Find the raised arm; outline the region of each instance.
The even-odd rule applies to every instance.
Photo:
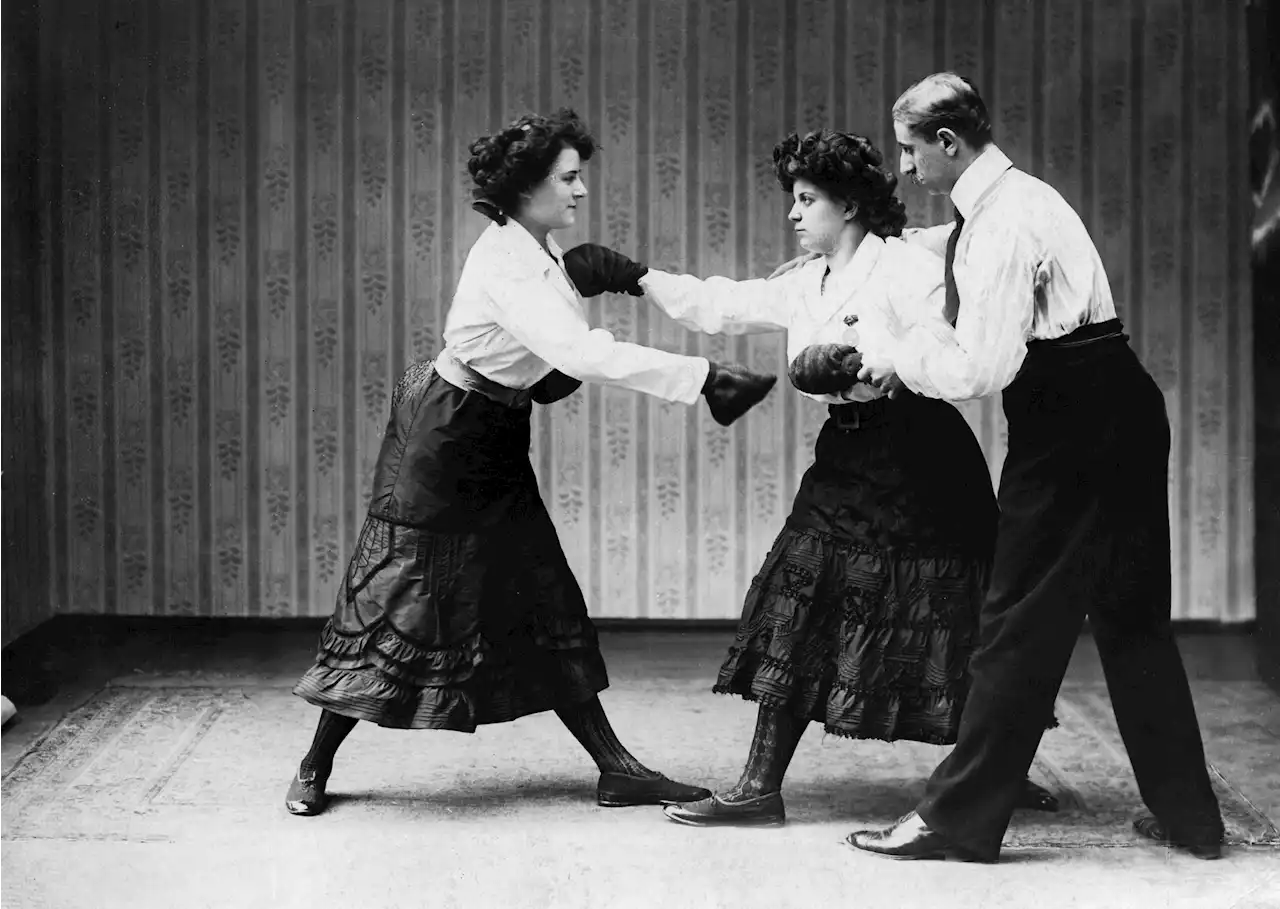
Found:
[[[487,297],[494,310],[494,320],[532,352],[562,373],[584,381],[604,383],[652,395],[669,401],[691,404],[696,402],[708,377],[709,363],[705,358],[685,356],[616,340],[609,331],[591,328],[581,314],[554,286],[535,276],[505,276],[490,274],[483,281]]]
[[[1040,254],[1024,231],[1008,224],[983,229],[969,240],[966,256],[969,266],[956,265],[955,277],[961,305],[954,330],[938,312],[909,328],[894,354],[894,370],[910,390],[928,397],[956,400],[986,397],[1004,389],[1016,375],[1026,355],[1026,339],[1033,318],[1035,293],[1045,277]]]
[[[740,281],[719,277],[705,279],[653,270],[611,249],[595,244],[582,244],[564,253],[565,269],[581,295],[589,297],[604,292],[644,293],[668,315],[690,329],[710,334],[738,334],[761,331],[778,331],[789,327],[788,293],[799,274],[794,272],[772,280],[759,279]]]
[[[945,224],[924,228],[907,228],[902,233],[902,240],[910,244],[922,247],[940,257],[945,256],[945,251],[948,239],[954,228],[954,221]]]
[[[773,280],[757,279],[738,281],[723,277],[698,278],[690,275],[679,275],[650,269],[640,281],[641,290],[669,316],[688,328],[710,334],[738,334],[784,330],[788,328],[791,310],[788,300],[798,272],[793,272]]]

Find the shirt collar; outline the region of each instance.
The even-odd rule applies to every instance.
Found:
[[[487,230],[494,231],[494,239],[504,258],[506,267],[512,268],[514,274],[546,280],[570,301],[578,302],[576,289],[564,268],[561,249],[555,239],[549,235],[547,241],[550,256],[523,225],[510,218],[505,225],[492,224]]]
[[[950,194],[952,203],[963,217],[968,218],[979,201],[989,188],[1009,169],[1013,166],[1011,161],[994,143],[989,145],[969,166],[957,180]]]
[[[806,277],[809,282],[804,303],[809,318],[819,323],[825,322],[839,312],[870,278],[885,247],[885,241],[876,234],[867,233],[844,270],[837,274],[833,273],[827,278],[824,289],[823,280],[829,266],[826,257],[819,257],[806,267],[812,269]]]
[[[548,247],[554,258],[554,262],[527,229],[514,219],[509,218],[505,225],[492,224],[486,229],[495,233],[500,245],[520,262],[531,267],[539,273],[543,273],[554,264],[562,269],[562,250],[553,237],[548,235]]]
[[[885,246],[884,240],[876,234],[867,233],[854,253],[845,269],[839,274],[833,273],[828,281],[827,290],[830,294],[835,284],[846,293],[859,288],[870,276]]]

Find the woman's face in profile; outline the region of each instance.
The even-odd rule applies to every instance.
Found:
[[[576,220],[576,208],[579,201],[586,196],[587,190],[581,178],[581,163],[578,152],[570,147],[561,150],[548,176],[530,190],[524,200],[521,217],[535,222],[551,230],[572,227]]]
[[[788,216],[793,225],[800,244],[806,251],[826,255],[835,251],[842,232],[850,219],[846,206],[806,179],[797,179],[793,187],[793,205]]]

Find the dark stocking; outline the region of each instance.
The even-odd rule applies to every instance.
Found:
[[[320,779],[327,779],[332,769],[334,757],[339,746],[356,725],[358,720],[334,713],[326,709],[322,711],[311,748],[302,761],[299,770],[301,776],[313,774]]]
[[[589,701],[572,707],[556,709],[557,716],[588,752],[602,773],[609,772],[642,777],[655,778],[660,775],[648,769],[624,747],[613,730],[598,696]]]
[[[740,801],[780,791],[786,771],[807,725],[807,720],[777,708],[760,705],[756,727],[747,762],[740,780],[736,786],[720,796],[726,801]]]

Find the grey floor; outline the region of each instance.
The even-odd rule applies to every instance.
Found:
[[[83,837],[3,838],[3,906],[8,907],[400,907],[763,907],[810,906],[1211,907],[1253,909],[1280,907],[1280,850],[1262,847],[1233,849],[1224,861],[1205,863],[1156,847],[1007,850],[999,866],[889,862],[851,852],[839,845],[847,824],[838,820],[792,825],[777,831],[686,831],[642,811],[606,812],[589,804],[591,772],[566,745],[564,779],[581,779],[585,796],[521,799],[517,786],[492,795],[458,796],[427,813],[388,776],[355,792],[382,801],[380,812],[334,811],[318,819],[294,819],[273,805],[255,825],[193,812],[189,835],[165,842],[95,840]],[[278,690],[288,687],[309,662],[318,626],[203,622],[184,625],[62,618],[4,654],[3,691],[21,710],[2,736],[6,775],[59,720],[108,685],[243,685]],[[1182,645],[1202,721],[1209,757],[1272,821],[1280,821],[1280,700],[1259,682],[1247,634],[1184,635]],[[636,697],[651,678],[690,692],[706,690],[731,632],[714,630],[605,630],[601,638],[613,681],[604,703],[618,705],[615,721],[646,754],[673,755],[696,749],[697,717],[664,724],[661,706]],[[519,778],[519,734],[559,742],[553,718],[522,719],[523,728],[448,739],[449,754]],[[278,775],[281,789],[309,737],[315,711],[299,702],[279,729],[279,739],[236,757],[257,772]],[[733,716],[733,733],[713,763],[719,776],[730,776],[744,754],[752,715],[748,705],[707,695],[705,710]],[[1085,682],[1101,679],[1096,651],[1086,636],[1078,648],[1067,680]],[[374,734],[352,745],[353,761],[376,762],[389,741]],[[800,745],[803,751],[830,747],[815,735]]]

